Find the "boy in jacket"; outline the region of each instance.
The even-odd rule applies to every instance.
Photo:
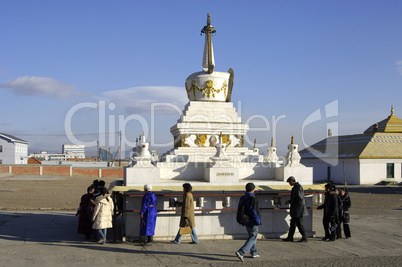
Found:
[[[241,197],[239,203],[239,208],[245,200],[246,206],[246,210],[248,213],[250,218],[250,222],[245,226],[249,236],[245,243],[236,253],[237,257],[242,261],[244,261],[244,255],[250,251],[252,258],[256,258],[260,257],[257,251],[256,244],[258,232],[258,227],[261,223],[259,208],[258,202],[254,195],[255,187],[254,183],[248,183],[246,186],[246,191],[245,195]]]

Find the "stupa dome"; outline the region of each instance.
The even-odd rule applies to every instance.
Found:
[[[228,72],[220,72],[214,71],[215,63],[213,52],[212,39],[212,34],[216,32],[214,28],[210,23],[210,14],[208,14],[207,25],[202,29],[201,34],[205,34],[205,41],[202,67],[203,65],[203,70],[192,74],[187,78],[185,85],[189,101],[215,101],[230,102],[233,85],[234,75],[233,70],[229,68]]]

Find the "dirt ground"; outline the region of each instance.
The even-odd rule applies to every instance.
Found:
[[[86,193],[87,187],[91,185],[94,179],[90,177],[60,177],[60,180],[25,180],[27,179],[19,180],[13,177],[0,178],[0,209],[5,210],[43,210],[66,211],[76,211],[79,205],[81,196]],[[116,181],[114,178],[104,178],[107,188],[111,182]]]
[[[78,206],[81,197],[94,178],[77,177],[12,176],[0,173],[0,246],[2,250],[0,254],[0,266],[54,266],[55,262],[60,266],[86,266],[90,265],[107,266],[239,266],[240,262],[233,252],[243,245],[244,240],[202,240],[195,250],[194,245],[186,244],[177,245],[164,241],[156,242],[150,247],[128,242],[113,242],[111,236],[105,245],[100,245],[95,242],[84,240],[83,236],[77,233],[77,218],[74,214]],[[401,266],[402,259],[401,252],[402,186],[353,186],[349,188],[352,201],[351,216],[352,238],[328,242],[321,241],[324,231],[322,225],[322,210],[313,211],[313,223],[316,237],[310,238],[308,243],[283,242],[279,239],[258,239],[258,250],[261,255],[259,259],[245,258],[248,264],[260,266]],[[108,187],[116,179],[105,179]]]
[[[13,211],[36,210],[71,211],[75,211],[79,204],[81,196],[86,193],[87,187],[92,184],[93,178],[89,177],[61,177],[54,181],[54,177],[42,177],[31,180],[26,175],[24,179],[14,176],[4,175],[0,177],[0,209]],[[402,210],[402,186],[351,186],[349,190],[352,201],[351,213],[361,216],[369,215],[372,216],[382,216],[387,214],[387,210]],[[118,179],[112,178],[104,178],[107,187]]]

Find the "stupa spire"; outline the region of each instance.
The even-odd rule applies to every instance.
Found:
[[[202,65],[204,71],[208,71],[209,74],[213,73],[215,64],[213,52],[212,38],[212,34],[216,32],[214,28],[211,24],[210,14],[208,12],[207,20],[207,24],[201,31],[201,36],[204,32],[205,36],[205,41],[203,57]]]
[[[391,116],[394,116],[394,108],[392,104],[391,109]]]

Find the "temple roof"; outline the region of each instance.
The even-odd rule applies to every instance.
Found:
[[[307,148],[300,151],[299,153],[303,159],[314,158],[328,159],[333,158],[357,158],[361,159],[366,158],[402,158],[402,133],[384,133],[376,132],[378,133],[337,136],[332,136],[322,140],[319,142]]]
[[[394,133],[402,133],[402,120],[398,118],[394,115],[394,110],[392,106],[391,111],[391,115],[389,116],[385,119],[381,121],[370,126],[364,133],[373,133],[377,132]]]
[[[394,111],[392,107],[391,111],[391,115],[387,118],[377,123],[372,125],[362,134],[338,136],[331,136],[316,143],[311,146],[300,151],[301,159],[318,158],[324,159],[345,158],[357,158],[361,159],[366,158],[402,158],[402,121],[394,115]]]

